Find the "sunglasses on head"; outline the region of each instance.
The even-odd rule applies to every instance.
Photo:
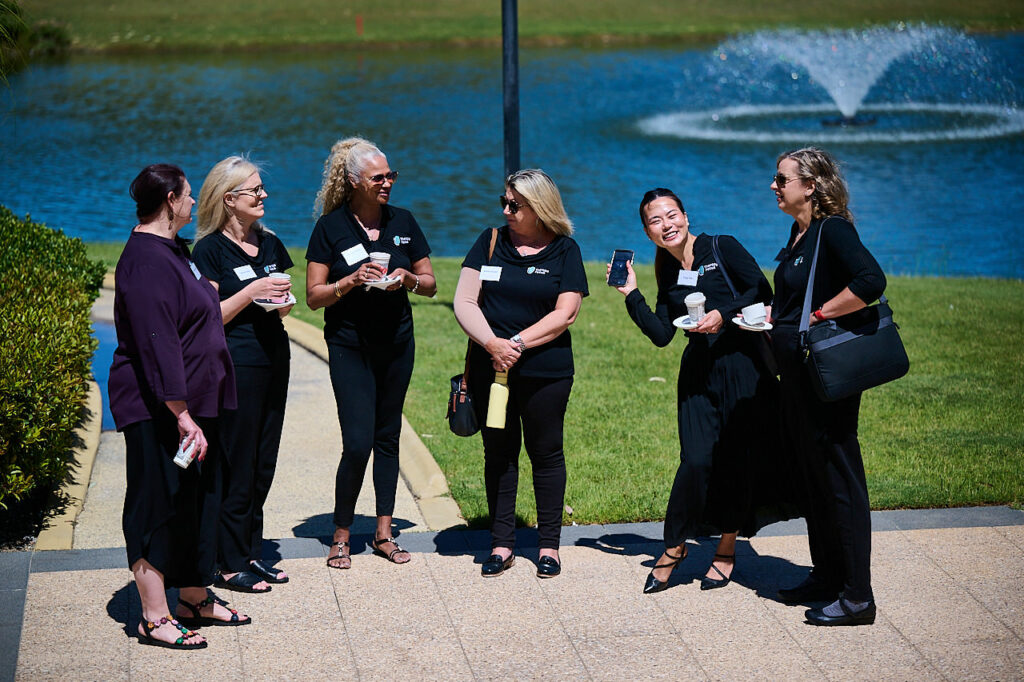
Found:
[[[369,177],[370,181],[375,184],[380,184],[387,180],[393,182],[397,179],[398,175],[398,171],[388,171],[390,172],[374,175]]]
[[[788,178],[780,172],[778,172],[774,175],[773,180],[776,185],[780,189],[784,188],[788,182],[795,182],[801,179],[799,178]]]
[[[507,207],[511,215],[515,214],[527,204],[520,204],[513,199],[508,199],[505,195],[501,195],[499,199],[502,210],[503,210]]]

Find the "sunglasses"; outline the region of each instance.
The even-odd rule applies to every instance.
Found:
[[[244,188],[233,190],[232,189],[232,193],[237,194],[252,194],[254,198],[258,199],[261,195],[265,194],[265,186],[261,184],[254,187],[248,188]]]
[[[788,178],[780,172],[779,172],[774,175],[773,180],[776,185],[780,189],[784,188],[788,182],[795,182],[801,179],[799,178]]]
[[[501,195],[499,199],[502,210],[503,210],[507,207],[509,211],[510,215],[514,215],[522,208],[528,206],[525,204],[520,204],[513,199],[508,199],[505,195]]]
[[[397,179],[398,175],[398,171],[388,171],[390,172],[374,175],[369,177],[370,181],[375,184],[383,184],[386,180],[393,182]]]

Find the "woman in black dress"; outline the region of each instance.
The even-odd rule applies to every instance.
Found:
[[[777,391],[776,381],[760,351],[757,333],[739,329],[732,321],[742,308],[757,302],[769,302],[772,289],[752,256],[731,236],[693,235],[682,202],[671,190],[660,188],[645,193],[638,212],[647,235],[657,247],[655,266],[658,288],[656,308],[652,311],[639,289],[630,263],[626,285],[616,288],[625,295],[626,309],[639,328],[659,347],[667,346],[677,331],[672,321],[687,314],[684,297],[698,291],[706,296],[706,314],[687,330],[688,344],[681,358],[678,382],[680,463],[668,502],[664,532],[665,550],[648,577],[643,592],[652,593],[666,589],[672,571],[687,556],[685,539],[715,532],[722,533],[714,558],[700,586],[704,590],[727,586],[735,565],[735,544],[738,532],[750,537],[763,526],[786,517],[781,508],[772,510],[764,498],[779,496],[780,490],[772,490],[763,476],[776,464],[769,451]]]
[[[324,181],[317,199],[318,219],[307,248],[306,300],[311,309],[326,308],[324,335],[328,345],[330,373],[342,432],[342,455],[337,474],[334,513],[335,532],[327,563],[331,568],[350,569],[350,528],[371,450],[374,456],[373,473],[377,520],[373,550],[397,564],[406,563],[412,558],[393,539],[392,521],[399,469],[399,439],[404,401],[413,368],[415,350],[410,294],[432,297],[436,287],[426,239],[410,211],[389,205],[390,192],[397,177],[383,153],[368,140],[349,138],[335,143],[325,164]],[[390,259],[387,271],[369,258],[372,251],[383,253]]]
[[[220,456],[217,435],[219,413],[235,406],[235,384],[216,293],[192,263],[186,242],[176,235],[191,220],[192,190],[180,167],[158,163],[144,169],[130,185],[140,223],[134,228],[116,266],[114,315],[118,342],[109,375],[110,408],[117,427],[125,436],[127,481],[122,522],[128,559],[141,599],[143,620],[136,629],[141,642],[170,648],[189,649],[206,647],[206,639],[182,626],[180,622],[199,625],[245,625],[251,620],[234,612],[205,588],[213,582],[220,494]],[[183,469],[173,462],[179,446],[194,449],[195,460]],[[165,588],[180,587],[177,619],[169,614]]]
[[[871,526],[867,485],[857,433],[860,393],[829,404],[818,399],[811,386],[799,342],[799,327],[815,244],[821,239],[809,324],[852,315],[883,294],[887,281],[876,260],[861,243],[848,208],[848,191],[836,161],[827,153],[814,147],[780,154],[771,187],[780,210],[794,218],[788,242],[778,257],[779,263],[774,276],[775,288],[773,341],[781,377],[780,388],[785,444],[796,456],[803,489],[801,496],[807,521],[812,570],[806,580],[795,588],[779,590],[779,598],[785,602],[831,601],[827,607],[807,611],[808,621],[817,625],[852,625],[873,623],[876,611],[870,581]]]
[[[192,251],[197,267],[218,291],[229,351],[235,368],[238,408],[224,413],[220,433],[224,456],[224,489],[218,547],[219,586],[245,592],[268,592],[271,583],[288,582],[287,573],[262,561],[263,509],[274,477],[284,419],[289,377],[290,349],[282,319],[291,309],[290,280],[273,276],[284,272],[294,264],[281,241],[261,224],[267,195],[257,166],[241,156],[232,156],[221,161],[210,171],[199,194],[197,242]],[[262,308],[254,299],[269,301],[270,310]]]
[[[505,428],[481,428],[484,450],[484,474],[491,525],[491,554],[481,567],[483,577],[497,577],[514,564],[515,518],[519,455],[523,442],[532,465],[539,539],[538,577],[550,578],[560,574],[559,548],[566,479],[563,439],[564,418],[573,381],[574,369],[570,327],[588,290],[580,249],[571,236],[573,229],[553,180],[540,169],[527,169],[509,175],[501,199],[506,226],[484,230],[464,259],[454,301],[456,318],[472,341],[468,386],[480,424],[485,424],[489,389],[497,371],[507,372],[508,395]]]

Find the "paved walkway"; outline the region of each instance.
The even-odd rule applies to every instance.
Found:
[[[803,607],[783,605],[774,599],[776,589],[802,580],[809,562],[802,522],[772,525],[749,542],[739,542],[735,581],[724,589],[701,593],[699,583],[713,552],[713,541],[698,541],[664,593],[642,595],[643,580],[661,549],[659,524],[566,527],[563,534],[563,576],[546,581],[535,578],[536,532],[520,531],[516,566],[498,579],[482,580],[478,564],[488,552],[488,534],[456,528],[429,530],[457,523],[444,484],[426,462],[412,455],[404,466],[396,522],[402,544],[414,553],[412,562],[400,567],[371,554],[366,546],[373,528],[372,484],[359,504],[352,570],[338,571],[325,566],[333,485],[340,440],[326,368],[319,356],[293,345],[292,381],[281,463],[267,508],[267,551],[292,577],[265,596],[218,592],[253,618],[252,626],[203,629],[211,647],[199,652],[175,652],[139,645],[131,635],[140,617],[139,597],[127,569],[119,523],[123,488],[123,449],[119,435],[104,432],[69,549],[0,553],[0,680],[234,679],[489,679],[494,678],[617,679],[1024,679],[1024,512],[1001,508],[875,512],[873,570],[879,616],[873,627],[827,629],[804,624]],[[421,446],[403,439],[403,453]]]

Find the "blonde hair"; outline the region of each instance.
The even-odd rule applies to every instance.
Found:
[[[806,182],[813,182],[815,188],[811,197],[812,209],[812,218],[818,219],[834,215],[840,216],[853,223],[853,216],[848,207],[849,201],[849,192],[845,181],[840,171],[840,163],[826,151],[815,147],[807,147],[779,154],[776,165],[786,158],[791,159],[797,163],[797,175]]]
[[[505,188],[514,190],[524,197],[546,229],[559,236],[571,236],[574,231],[573,223],[565,211],[558,188],[550,177],[542,169],[524,169],[510,174],[505,182]]]
[[[378,156],[387,158],[373,142],[357,137],[350,137],[339,141],[334,144],[324,164],[323,181],[314,205],[314,217],[325,215],[340,206],[350,202],[353,191],[352,184],[359,181],[364,170],[370,160]]]
[[[209,172],[204,181],[200,191],[197,212],[197,222],[196,237],[197,241],[223,228],[231,215],[224,200],[224,195],[238,189],[245,180],[255,173],[261,172],[261,167],[244,156],[235,155],[226,158],[216,164]],[[251,228],[258,230],[266,229],[257,221]]]

